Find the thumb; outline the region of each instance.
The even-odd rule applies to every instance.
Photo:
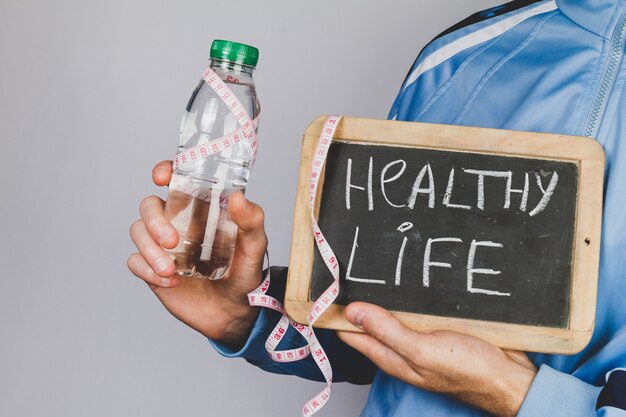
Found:
[[[253,289],[258,285],[263,263],[265,252],[267,248],[267,239],[264,228],[264,213],[260,206],[247,200],[240,191],[229,196],[228,205],[231,218],[238,226],[238,232],[232,262],[229,269],[228,277],[235,278],[228,283],[236,286],[239,291],[247,292]]]
[[[232,219],[236,223],[240,230],[246,233],[255,232],[264,232],[264,213],[261,207],[245,198],[242,192],[238,191],[228,196],[228,205],[230,214]]]
[[[162,161],[155,165],[152,171],[152,176],[153,182],[157,185],[161,186],[165,186],[169,184],[173,173],[172,166],[172,161],[168,160],[166,161]]]
[[[372,304],[360,302],[354,302],[347,306],[345,313],[348,320],[353,324],[361,328],[367,333],[394,351],[403,356],[415,350],[415,337],[419,334],[411,330],[406,327],[401,323],[388,311],[381,307]]]

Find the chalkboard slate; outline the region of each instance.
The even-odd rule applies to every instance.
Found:
[[[328,156],[318,223],[338,258],[342,277],[340,295],[336,303],[345,305],[353,301],[373,302],[391,310],[484,320],[565,328],[568,324],[578,169],[575,163],[391,146],[377,146],[334,142]],[[512,188],[522,190],[528,173],[527,209],[521,212],[522,193],[511,193],[509,207],[504,209],[507,178],[483,176],[484,201],[482,210],[477,207],[478,183],[479,176],[468,171],[511,172]],[[470,244],[474,240],[500,243],[502,247],[481,247],[475,251],[474,268],[499,270],[500,275],[473,273],[474,287],[499,292],[500,294],[473,293],[467,290],[467,267]],[[429,207],[430,193],[417,193],[413,209],[407,203],[417,176],[428,163],[434,178],[434,207]],[[315,300],[332,282],[332,276],[323,263],[319,252],[315,251],[311,299]],[[424,286],[424,257],[427,240],[445,237],[462,240],[431,243],[430,261],[449,263],[451,268],[430,266],[429,287]],[[545,209],[536,215],[529,214],[545,196],[537,182],[537,175],[545,191],[555,171],[559,179]],[[471,208],[446,207],[443,203],[451,169],[455,169],[450,204],[463,205]],[[351,184],[365,189],[350,188],[350,209],[346,200],[348,160],[350,164]],[[372,205],[369,204],[367,189],[370,157],[372,161]],[[395,161],[385,172],[385,179],[391,179],[405,167],[396,180],[385,183],[385,196],[381,184],[382,169]],[[362,282],[344,279],[352,255],[351,276],[380,282]],[[396,277],[399,254],[404,241],[404,249],[398,283]],[[408,221],[414,226],[403,233],[397,228]],[[425,189],[431,185],[426,174],[421,182]],[[352,254],[357,226],[358,233],[357,246]]]
[[[462,332],[479,337],[504,348],[553,353],[574,353],[583,349],[591,338],[594,325],[601,228],[604,155],[602,147],[592,139],[571,136],[343,117],[338,126],[321,176],[315,202],[315,216],[338,261],[340,272],[340,295],[314,323],[318,327],[361,332],[344,318],[345,304],[359,300],[383,306],[409,327],[419,331],[446,330]],[[333,280],[315,246],[309,212],[309,195],[312,160],[325,118],[315,120],[305,132],[300,166],[289,271],[284,305],[291,318],[306,325],[313,303]]]

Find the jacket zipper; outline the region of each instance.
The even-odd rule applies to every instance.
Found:
[[[609,60],[604,71],[603,77],[595,96],[594,103],[587,122],[587,126],[585,130],[585,136],[590,137],[596,137],[600,124],[605,112],[608,97],[617,76],[620,63],[623,55],[624,43],[626,36],[626,11],[624,11],[617,26],[614,31],[612,38],[612,42]]]

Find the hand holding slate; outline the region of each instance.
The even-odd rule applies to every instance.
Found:
[[[174,274],[175,266],[162,247],[173,248],[177,244],[178,236],[171,224],[163,216],[164,201],[156,196],[145,197],[140,206],[141,219],[134,222],[130,229],[131,236],[139,251],[128,258],[128,266],[132,273],[146,282],[168,311],[182,322],[209,338],[235,344],[246,337],[257,315],[258,308],[249,306],[246,294],[257,287],[261,280],[263,260],[267,245],[267,239],[264,229],[264,215],[261,207],[245,199],[241,193],[235,193],[229,199],[230,215],[239,228],[233,260],[223,279],[216,281],[193,278],[182,278]],[[172,161],[164,161],[154,167],[152,177],[156,185],[164,186],[169,183],[172,172]]]
[[[523,352],[503,350],[478,338],[448,331],[436,331],[428,333],[420,333],[407,328],[383,308],[363,302],[355,302],[346,307],[346,316],[350,322],[362,328],[367,333],[338,332],[339,338],[372,360],[383,372],[416,387],[449,395],[498,416],[516,416],[537,372],[536,368]]]

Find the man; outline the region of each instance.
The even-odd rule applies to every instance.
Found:
[[[607,159],[602,247],[596,326],[592,340],[583,352],[571,356],[522,353],[502,350],[476,338],[449,332],[417,333],[406,328],[380,307],[355,302],[346,309],[347,318],[364,329],[366,334],[319,331],[319,336],[333,362],[335,380],[373,384],[362,416],[480,416],[490,414],[501,416],[626,416],[626,370],[618,369],[626,366],[626,306],[622,300],[626,290],[626,217],[622,211],[626,204],[626,194],[619,188],[626,180],[626,148],[620,145],[620,133],[626,133],[626,99],[622,93],[626,78],[626,66],[623,59],[626,37],[626,0],[547,0],[538,1],[515,1],[473,16],[445,32],[423,50],[410,71],[390,112],[391,119],[580,135],[596,138],[605,148]],[[127,264],[133,273],[147,282],[171,313],[212,340],[213,345],[225,356],[242,357],[268,371],[317,379],[322,378],[311,360],[285,364],[272,362],[264,351],[264,341],[279,317],[273,312],[249,307],[245,294],[259,284],[266,243],[262,209],[237,194],[229,200],[231,215],[240,228],[234,260],[224,280],[216,282],[173,278],[174,266],[161,247],[173,248],[178,238],[162,214],[163,200],[150,196],[141,203],[142,219],[134,223],[130,232],[141,253],[131,255]],[[172,171],[169,161],[156,165],[153,175],[156,184],[167,185]],[[272,291],[281,298],[287,270],[274,267]],[[287,348],[302,345],[301,337],[289,332],[281,347]]]

